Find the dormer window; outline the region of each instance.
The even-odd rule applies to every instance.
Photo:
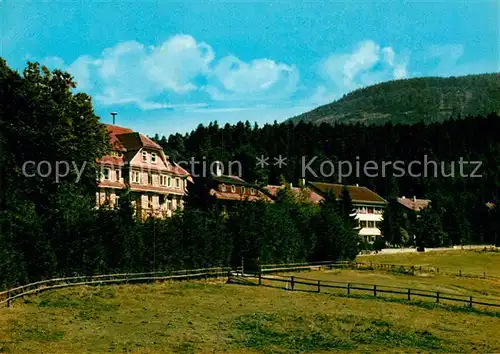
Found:
[[[243,185],[241,188],[241,194],[245,194],[245,188]]]
[[[225,192],[226,191],[226,187],[225,184],[221,184],[220,187],[221,192]]]
[[[256,189],[252,188],[251,187],[250,192],[253,196],[255,194],[255,190]]]
[[[147,162],[147,153],[146,151],[142,151],[142,160],[143,162]]]
[[[236,188],[235,185],[231,185],[231,192],[234,193],[236,192]]]
[[[151,155],[151,163],[157,164],[156,163],[156,157],[157,157],[156,153],[152,152]]]

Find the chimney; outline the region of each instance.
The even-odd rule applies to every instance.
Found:
[[[215,166],[215,176],[220,176],[222,175],[223,167],[222,162],[218,161],[216,161],[214,162]],[[213,174],[213,171],[212,172]]]
[[[354,185],[357,187],[359,187],[359,184],[357,183]]]
[[[299,186],[301,187],[305,187],[306,183],[305,178],[301,178],[300,180],[299,178]]]
[[[117,114],[117,112],[113,112],[109,113],[111,114],[113,118],[112,117],[113,121],[113,125],[115,125],[115,117]]]
[[[402,196],[402,199],[405,199],[405,196]]]
[[[413,202],[416,202],[416,196],[413,196]]]
[[[291,183],[289,185],[291,190],[293,188],[293,184]]]

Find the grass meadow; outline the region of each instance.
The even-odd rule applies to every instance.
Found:
[[[402,300],[356,295],[349,297],[331,293],[293,292],[277,288],[226,283],[225,279],[219,280],[171,282],[138,285],[84,286],[49,291],[14,302],[12,308],[0,308],[0,353],[273,353],[324,353],[341,352],[364,353],[427,353],[431,352],[472,353],[485,353],[500,352],[500,313],[427,302],[407,302]],[[484,279],[461,278],[441,275],[437,276],[402,275],[381,271],[332,270],[295,273],[297,276],[318,279],[417,287],[465,294],[476,293],[491,297],[500,297],[500,284]],[[480,267],[483,255],[496,262],[500,261],[500,257],[473,252],[463,256],[472,263],[470,269]],[[443,262],[429,258],[419,262]]]

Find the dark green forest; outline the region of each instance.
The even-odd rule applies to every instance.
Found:
[[[333,124],[342,123],[358,123],[380,125],[388,122],[406,124],[413,124],[422,121],[426,123],[440,122],[452,117],[472,115],[486,115],[493,112],[500,112],[500,73],[492,74],[470,75],[465,76],[444,78],[438,77],[428,77],[389,81],[353,91],[337,101],[319,107],[311,111],[292,118],[294,122],[304,121],[319,124],[324,122]]]
[[[119,208],[95,208],[97,158],[110,151],[107,134],[93,110],[91,97],[83,93],[73,94],[74,82],[69,74],[59,71],[50,71],[30,62],[22,74],[10,69],[4,59],[0,61],[0,288],[57,276],[119,272],[134,272],[208,266],[240,265],[242,258],[258,258],[264,263],[352,259],[360,250],[372,246],[364,245],[358,239],[350,213],[352,204],[349,194],[344,191],[340,202],[331,196],[319,205],[304,204],[284,188],[275,204],[241,202],[227,214],[220,213],[218,204],[188,202],[184,211],[167,220],[138,221],[134,218],[127,192],[121,196]],[[449,120],[439,124],[392,125],[376,126],[278,123],[259,126],[243,123],[219,127],[216,122],[185,135],[177,134],[166,137],[155,136],[174,160],[200,160],[242,161],[244,180],[259,185],[287,181],[296,183],[301,176],[300,157],[318,156],[318,160],[400,160],[405,161],[422,160],[424,154],[437,161],[451,162],[460,160],[481,161],[480,178],[460,177],[386,177],[353,176],[344,180],[345,184],[358,183],[373,189],[390,200],[399,195],[432,198],[432,203],[410,230],[401,230],[404,221],[397,208],[389,207],[385,217],[383,244],[402,245],[408,243],[403,234],[411,233],[417,235],[417,245],[426,247],[462,243],[500,243],[500,208],[487,208],[486,202],[498,203],[500,155],[500,119],[494,114]],[[53,166],[59,161],[69,161],[80,167],[85,164],[81,177],[74,168],[58,182],[54,175],[27,177],[23,168],[25,161],[47,161]],[[276,157],[280,154],[287,157],[287,167],[256,168],[256,157],[262,155]],[[337,175],[319,180],[336,182]]]

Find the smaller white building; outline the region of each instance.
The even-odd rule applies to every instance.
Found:
[[[365,187],[357,185],[346,185],[348,190],[355,210],[355,217],[358,221],[358,225],[359,235],[363,237],[366,242],[373,243],[377,237],[381,236],[381,223],[383,219],[383,213],[387,206],[387,201],[375,192]],[[324,198],[330,192],[334,192],[338,200],[340,200],[342,192],[344,186],[340,184],[335,184],[316,182],[310,182],[307,184]]]

